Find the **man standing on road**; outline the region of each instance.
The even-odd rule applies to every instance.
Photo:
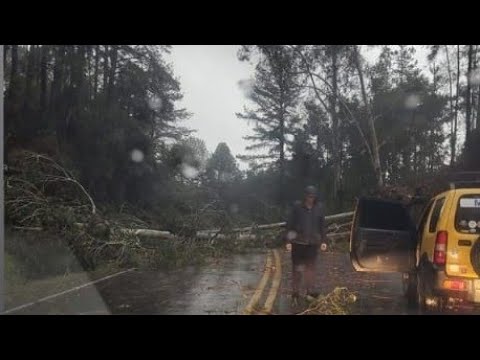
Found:
[[[300,283],[302,279],[302,272],[304,272],[304,277],[306,294],[315,298],[319,295],[314,291],[315,272],[315,268],[318,251],[320,245],[322,251],[326,251],[326,233],[325,218],[323,206],[318,200],[317,188],[309,186],[305,189],[303,202],[297,202],[294,207],[288,219],[286,228],[287,232],[286,236],[287,240],[291,245],[292,271],[292,299],[295,303],[298,300]]]

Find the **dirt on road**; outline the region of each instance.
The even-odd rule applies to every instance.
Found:
[[[348,254],[343,252],[323,252],[319,254],[317,266],[316,289],[321,295],[326,295],[335,290],[335,288],[343,287],[356,294],[357,299],[357,303],[353,306],[351,314],[356,315],[366,314],[371,315],[382,315],[393,314],[397,315],[408,314],[415,314],[415,311],[409,310],[407,306],[406,301],[402,294],[402,283],[400,274],[381,274],[356,272],[353,268]],[[305,310],[305,306],[291,306],[291,268],[290,253],[284,252],[283,260],[285,270],[283,276],[281,295],[278,302],[280,314],[297,314]]]

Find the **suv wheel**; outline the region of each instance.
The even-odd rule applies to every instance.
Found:
[[[404,295],[407,300],[407,304],[409,308],[415,308],[418,306],[417,283],[417,275],[415,272],[411,272],[407,274],[403,274],[403,289]]]
[[[419,270],[417,274],[417,296],[416,296],[420,313],[430,313],[435,311],[439,311],[443,308],[443,304],[442,299],[438,297],[433,295],[433,289],[431,281],[431,276],[428,276],[427,269],[426,267],[422,266]]]
[[[479,238],[472,247],[470,256],[471,258],[471,263],[473,267],[475,272],[480,276],[480,238]]]
[[[426,304],[425,291],[424,286],[425,288],[424,281],[423,277],[420,270],[417,274],[417,301],[419,310],[422,312],[426,310]]]

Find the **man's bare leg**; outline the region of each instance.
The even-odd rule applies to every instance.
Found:
[[[314,294],[315,292],[314,286],[315,280],[315,264],[312,263],[307,265],[305,271],[305,280],[306,290],[307,294]]]
[[[297,305],[298,307],[299,296],[299,292],[301,284],[302,276],[301,266],[295,265],[297,266],[292,266],[292,306],[296,307]]]
[[[299,266],[295,266],[293,267],[292,276],[292,292],[294,296],[298,296],[301,283],[302,274],[301,270]]]

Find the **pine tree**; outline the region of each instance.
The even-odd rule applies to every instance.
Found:
[[[280,45],[258,45],[259,59],[256,67],[255,82],[250,100],[257,106],[253,109],[245,109],[243,113],[236,114],[238,117],[254,123],[254,134],[245,138],[253,144],[247,147],[248,151],[266,149],[268,153],[264,155],[243,156],[242,159],[273,159],[279,174],[278,200],[284,204],[283,196],[286,174],[286,156],[289,145],[289,135],[293,134],[295,127],[298,122],[297,109],[301,94],[301,77],[298,73],[299,61],[293,50],[286,46]]]

